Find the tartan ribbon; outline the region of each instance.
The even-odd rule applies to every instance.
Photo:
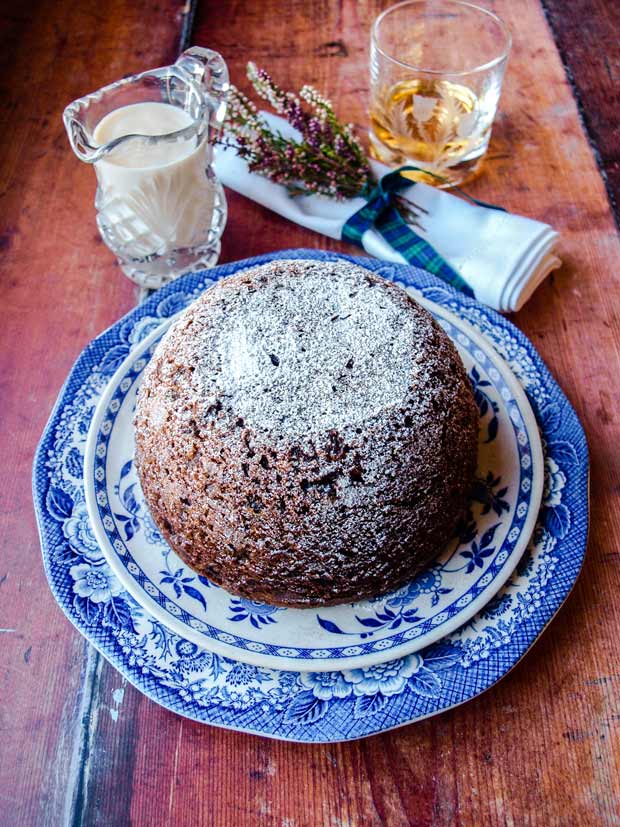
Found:
[[[430,272],[470,297],[474,296],[473,290],[467,283],[428,242],[418,235],[402,217],[394,204],[394,195],[416,183],[401,174],[410,171],[426,172],[414,166],[404,166],[383,176],[376,186],[367,197],[367,204],[348,219],[342,230],[342,239],[362,247],[362,236],[369,228],[374,227],[386,241],[410,263]],[[494,209],[503,209],[466,196],[477,205]]]

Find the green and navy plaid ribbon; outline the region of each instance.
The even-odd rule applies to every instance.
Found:
[[[374,227],[388,243],[410,263],[430,272],[472,298],[475,294],[465,281],[432,246],[414,231],[401,216],[394,204],[394,196],[400,191],[415,184],[411,179],[404,177],[402,173],[411,171],[426,172],[414,166],[404,166],[383,176],[369,196],[365,206],[348,219],[342,230],[342,239],[362,247],[362,236],[369,228]],[[503,209],[466,196],[478,205],[495,209]]]

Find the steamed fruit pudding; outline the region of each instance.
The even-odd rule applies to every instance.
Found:
[[[427,312],[401,288],[345,261],[281,260],[254,267],[216,283],[181,315],[160,343],[144,375],[136,410],[136,460],[142,487],[154,519],[170,546],[190,567],[231,592],[266,603],[301,607],[354,601],[391,590],[406,582],[443,549],[466,510],[477,459],[478,413],[462,362],[452,342]]]

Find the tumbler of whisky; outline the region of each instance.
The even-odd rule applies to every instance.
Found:
[[[371,65],[370,146],[373,157],[391,166],[414,165],[430,173],[414,173],[410,177],[441,187],[457,186],[477,175],[488,146],[511,43],[511,35],[505,23],[492,12],[461,0],[406,0],[384,11],[375,21],[371,35]]]

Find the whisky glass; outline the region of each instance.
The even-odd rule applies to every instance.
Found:
[[[441,187],[456,186],[474,177],[479,170],[488,146],[511,44],[510,31],[504,22],[492,12],[461,0],[406,0],[384,11],[375,21],[371,33],[371,64],[370,145],[372,157],[391,166],[413,165],[427,172],[410,174],[413,179]]]

